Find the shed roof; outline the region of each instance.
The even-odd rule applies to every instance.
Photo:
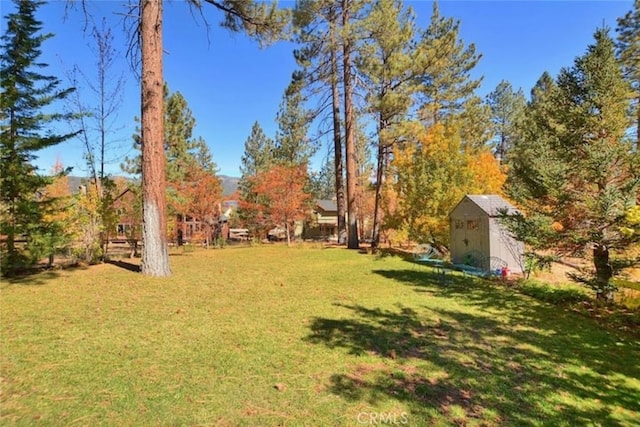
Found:
[[[316,205],[320,208],[325,211],[337,211],[337,206],[335,201],[326,199],[318,199],[320,200],[316,200]]]
[[[520,212],[517,208],[498,195],[466,195],[465,198],[470,200],[475,204],[489,216],[494,217],[500,216],[500,211],[506,210],[508,215],[513,215]],[[460,203],[465,200],[464,198]]]

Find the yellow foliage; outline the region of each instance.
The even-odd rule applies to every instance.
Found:
[[[626,214],[626,220],[629,224],[634,225],[640,225],[640,206],[633,206]]]
[[[468,167],[473,177],[468,193],[479,194],[503,194],[502,188],[506,180],[506,174],[502,171],[498,161],[489,151],[484,151],[478,154],[470,156]]]
[[[429,127],[418,122],[404,124],[405,137],[403,143],[395,147],[392,168],[395,173],[397,200],[395,205],[393,223],[396,227],[406,227],[411,238],[422,242],[435,241],[446,244],[449,237],[449,227],[448,214],[465,194],[502,194],[502,187],[506,179],[499,163],[489,151],[471,152],[464,150],[458,126],[454,123],[439,123]]]

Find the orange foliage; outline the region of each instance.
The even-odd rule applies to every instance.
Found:
[[[283,223],[289,230],[296,220],[303,219],[306,213],[306,205],[310,199],[309,194],[305,193],[304,189],[307,179],[306,166],[274,166],[274,167],[257,175],[253,180],[255,186],[254,191],[260,196],[257,200],[264,200],[261,207],[263,212],[267,213],[275,225]]]

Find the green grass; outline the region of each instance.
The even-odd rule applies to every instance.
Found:
[[[338,248],[263,246],[175,254],[171,258],[173,276],[165,279],[146,278],[119,265],[106,264],[83,269],[48,272],[19,281],[1,283],[1,380],[0,423],[7,425],[78,425],[357,426],[372,421],[416,426],[477,425],[565,425],[637,425],[640,414],[640,337],[604,329],[591,319],[503,286],[457,275],[446,285],[427,267],[414,265],[394,256],[376,257]]]

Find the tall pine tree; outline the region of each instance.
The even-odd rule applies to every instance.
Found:
[[[297,62],[302,68],[305,77],[306,89],[315,95],[320,95],[318,99],[329,99],[329,102],[320,103],[315,114],[322,117],[325,110],[330,118],[333,147],[333,170],[338,221],[338,236],[346,235],[345,167],[343,135],[341,122],[340,101],[340,85],[342,78],[339,61],[341,44],[339,34],[340,26],[339,22],[340,4],[333,0],[299,0],[294,11],[294,24],[297,30],[296,41],[303,47],[293,53]]]
[[[367,87],[367,99],[370,113],[374,115],[377,125],[377,148],[374,213],[372,229],[372,247],[378,247],[380,238],[381,208],[384,184],[390,159],[390,153],[398,135],[395,129],[405,118],[411,105],[411,99],[415,89],[412,67],[412,41],[414,34],[414,24],[412,10],[403,10],[402,2],[397,0],[378,0],[372,5],[371,10],[362,23],[366,38],[360,49],[357,62],[360,74]]]
[[[2,274],[13,274],[37,261],[33,255],[38,251],[30,251],[33,245],[54,230],[43,220],[44,200],[37,196],[51,180],[40,174],[32,162],[37,158],[36,151],[61,143],[77,133],[59,134],[51,131],[50,123],[71,118],[66,114],[50,113],[57,100],[65,99],[74,89],[59,89],[60,82],[58,78],[40,73],[47,65],[39,61],[42,43],[54,35],[42,32],[42,22],[36,19],[37,8],[44,3],[38,1],[14,0],[16,11],[7,15],[7,31],[1,38],[0,69],[1,80],[0,85],[0,196],[2,215],[0,234],[6,235],[6,244],[2,250]],[[26,246],[22,247],[15,240],[26,238]]]

